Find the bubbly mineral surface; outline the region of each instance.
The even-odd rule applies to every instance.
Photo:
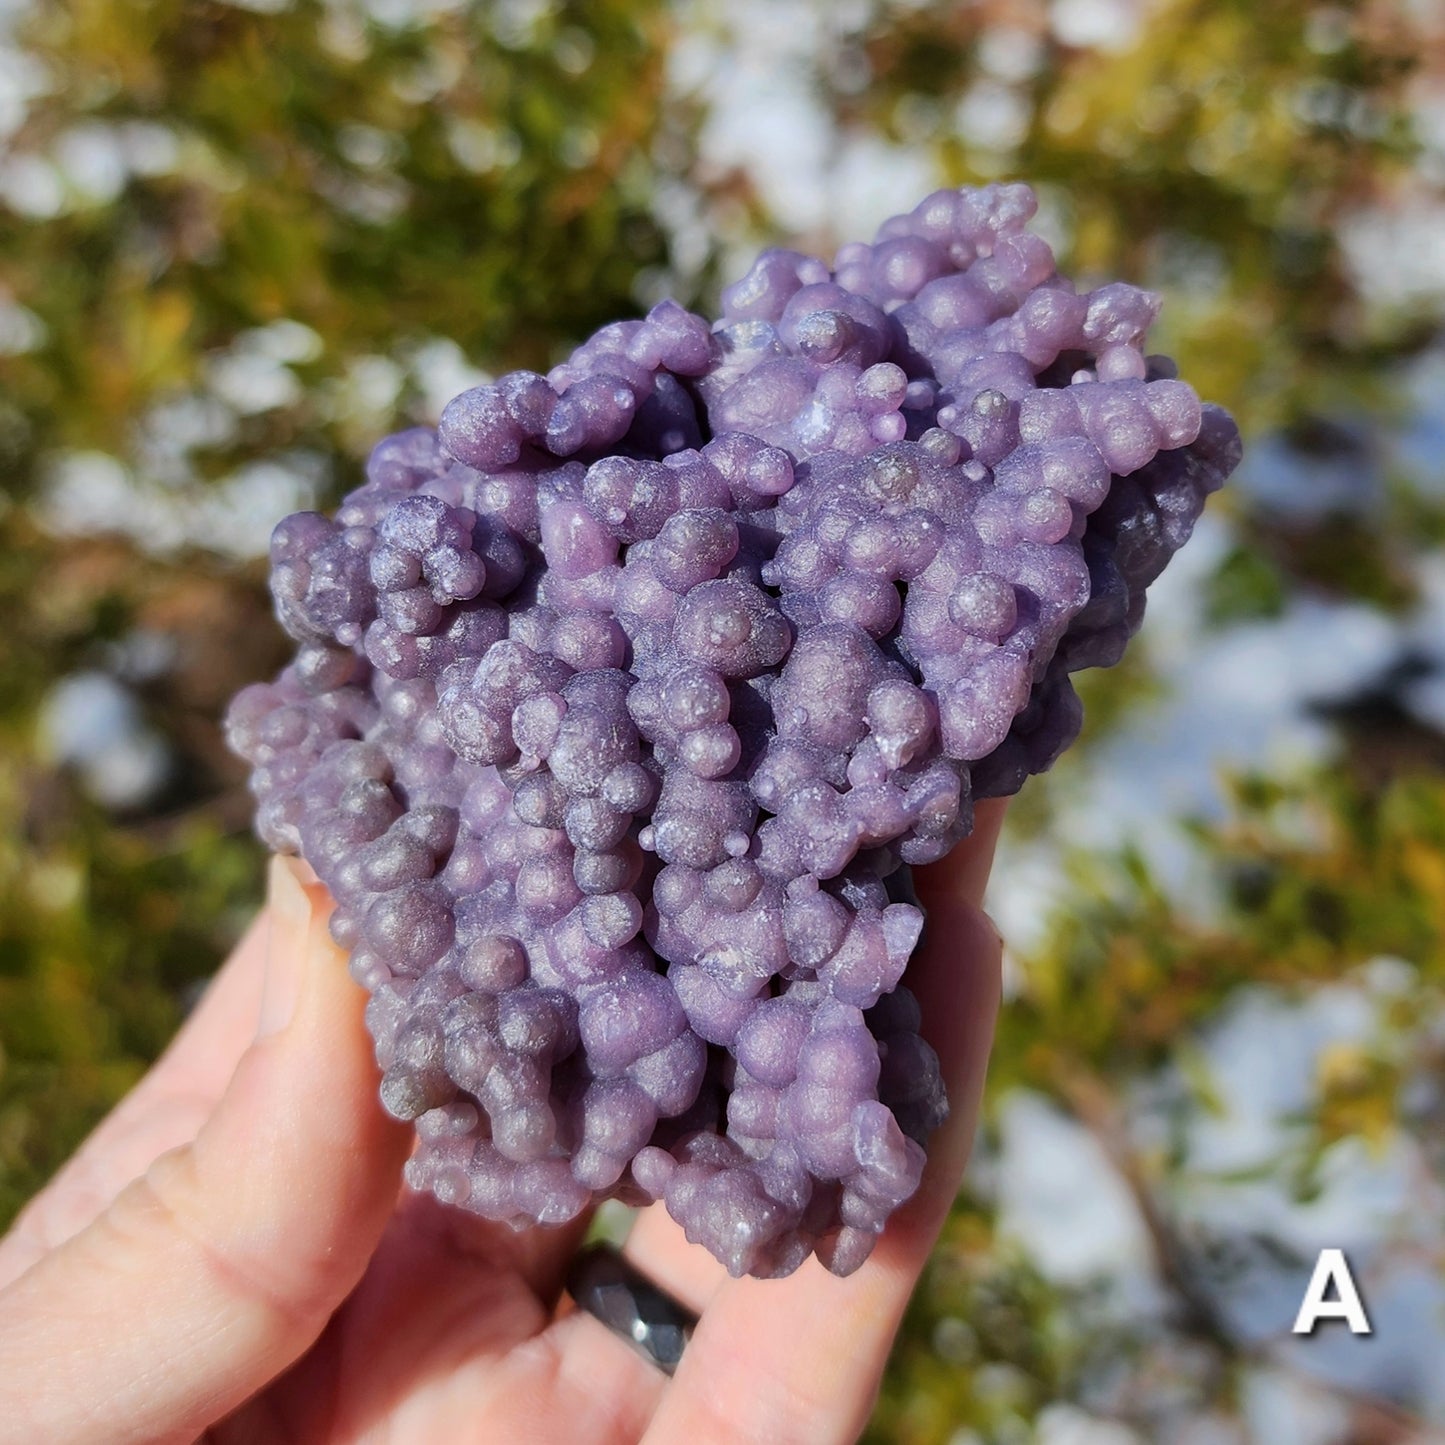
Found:
[[[917,1188],[928,1134],[947,1114],[939,1070],[902,977],[922,928],[908,867],[937,860],[970,831],[974,799],[1011,793],[1072,741],[1081,720],[1071,672],[1116,661],[1142,617],[1145,592],[1239,457],[1237,429],[1142,348],[1158,300],[1126,284],[1079,293],[1028,225],[1035,199],[1023,184],[938,192],[833,262],[773,249],[726,293],[715,325],[671,303],[601,330],[547,376],[518,371],[452,400],[438,426],[387,438],[334,518],[299,513],[275,529],[272,580],[278,615],[299,650],[279,679],[241,692],[227,719],[231,743],[252,765],[260,834],[273,849],[304,855],[337,898],[333,931],[367,990],[386,1109],[418,1128],[410,1184],[514,1227],[566,1222],[606,1195],[665,1207],[735,1274],[786,1275],[814,1252],[838,1274],[862,1263],[891,1212]]]

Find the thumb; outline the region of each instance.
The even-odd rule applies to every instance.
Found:
[[[163,1155],[86,1229],[37,1263],[0,1295],[0,1440],[149,1442],[192,1439],[302,1355],[360,1277],[392,1210],[411,1134],[384,1116],[377,1095],[378,1078],[362,1018],[365,999],[327,933],[328,901],[321,886],[304,884],[298,864],[278,859],[271,864],[269,910],[271,932],[260,1030],[195,1141]]]

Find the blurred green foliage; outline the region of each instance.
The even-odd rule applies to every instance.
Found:
[[[543,364],[560,336],[583,335],[627,308],[637,269],[661,260],[665,245],[650,211],[646,147],[656,128],[666,21],[661,4],[621,0],[543,8],[534,23],[499,23],[500,7],[463,7],[420,24],[378,25],[360,12],[308,2],[265,14],[207,0],[166,0],[124,5],[78,1],[39,7],[22,21],[22,37],[49,79],[12,143],[40,155],[87,140],[86,126],[116,128],[135,155],[120,194],[80,195],[49,218],[0,213],[0,251],[6,288],[42,322],[47,342],[5,367],[7,402],[22,416],[27,461],[60,444],[126,450],[137,422],[154,400],[200,381],[207,353],[247,329],[285,318],[313,328],[325,345],[299,372],[304,387],[294,406],[271,410],[244,427],[209,465],[310,440],[354,456],[389,419],[319,404],[357,356],[404,351],[409,341],[441,331],[480,363]]]
[[[670,288],[686,303],[706,303],[723,251],[779,236],[752,176],[699,155],[708,97],[669,80],[670,56],[700,35],[726,54],[757,7],[622,0],[422,6],[331,0],[245,7],[213,0],[53,0],[17,12],[9,45],[26,59],[15,122],[0,157],[0,869],[0,1224],[7,1220],[153,1058],[254,907],[261,879],[241,771],[220,746],[217,721],[230,692],[280,664],[260,566],[207,518],[201,498],[245,489],[246,467],[279,457],[296,501],[335,499],[380,435],[435,414],[437,368],[542,366],[582,335]],[[954,183],[1018,174],[1039,183],[1064,266],[1083,277],[1123,275],[1166,293],[1159,340],[1203,393],[1232,407],[1255,439],[1274,427],[1308,441],[1331,416],[1385,431],[1399,419],[1398,368],[1437,339],[1445,295],[1364,290],[1347,244],[1358,216],[1407,209],[1431,184],[1413,122],[1425,85],[1441,82],[1427,7],[1155,0],[1132,30],[1087,44],[1043,0],[829,5],[790,0],[779,15],[817,22],[806,83],[838,136],[870,133],[925,155]],[[1406,961],[1391,1034],[1373,1051],[1334,1054],[1290,1181],[1303,1196],[1328,1145],[1405,1128],[1438,1149],[1439,1119],[1412,1116],[1404,1085],[1438,1050],[1445,887],[1445,777],[1439,740],[1388,732],[1390,711],[1343,735],[1353,766],[1311,780],[1238,780],[1229,822],[1196,829],[1194,848],[1219,900],[1212,914],[1184,906],[1142,857],[1071,856],[1066,901],[1018,969],[990,1084],[994,1102],[1024,1087],[1097,1136],[1135,1197],[1176,1309],[1165,1332],[1101,1314],[1089,1290],[1053,1282],[1000,1227],[983,1157],[915,1302],[873,1428],[879,1442],[1020,1441],[1051,1401],[1101,1399],[1099,1380],[1126,1380],[1117,1413],[1156,1438],[1146,1385],[1161,1379],[1186,1411],[1227,1413],[1264,1348],[1238,1339],[1211,1298],[1209,1255],[1171,1216],[1183,1166],[1167,1146],[1139,1153],[1121,1122],[1131,1093],[1169,1069],[1188,1080],[1181,1111],[1211,1109],[1198,1040],[1252,988],[1302,998],[1380,954]],[[1221,501],[1234,538],[1205,591],[1216,627],[1278,616],[1301,594],[1355,597],[1400,611],[1418,595],[1417,559],[1445,536],[1442,500],[1404,465],[1373,492],[1360,504],[1283,517],[1253,497]],[[124,685],[170,760],[163,783],[137,802],[105,805],[47,744],[40,722],[63,678],[100,672]],[[1087,680],[1087,745],[1014,809],[1018,837],[1042,837],[1097,740],[1159,693],[1147,660]],[[52,512],[65,468],[100,455],[137,497],[130,526],[66,536]],[[1359,1440],[1403,1440],[1395,1407],[1350,1399]],[[167,546],[147,535],[146,508],[164,504],[193,518]],[[264,352],[272,392],[248,397],[235,376]],[[160,639],[164,665],[138,666],[137,647]]]
[[[1186,918],[1138,856],[1078,860],[1078,886],[1003,1012],[989,1082],[995,1097],[1019,1086],[1044,1093],[1093,1134],[1129,1188],[1148,1232],[1150,1261],[1175,1299],[1166,1321],[1101,1316],[1087,1288],[1063,1289],[1042,1279],[1015,1242],[997,1232],[994,1210],[967,1189],[916,1297],[888,1380],[872,1439],[941,1442],[965,1419],[987,1439],[1025,1438],[1021,1424],[1053,1401],[1117,1390],[1121,1371],[1146,1386],[1133,1409],[1119,1412],[1155,1439],[1172,1412],[1201,1416],[1224,1401],[1244,1370],[1268,1363],[1290,1368],[1274,1340],[1243,1339],[1228,1319],[1229,1263],[1170,1209],[1193,1183],[1173,1149],[1131,1150],[1125,1120],[1130,1092],[1172,1068],[1186,1081],[1178,1107],[1189,1115],[1214,1110],[1214,1081],[1194,1044],[1245,990],[1294,1000],[1352,976],[1363,960],[1401,960],[1377,1038],[1328,1048],[1318,1059],[1315,1109],[1285,1155],[1270,1164],[1300,1201],[1312,1198],[1329,1147],[1350,1138],[1380,1149],[1402,1128],[1437,1157],[1445,1136],[1438,1107],[1422,1111],[1409,1086],[1440,1076],[1445,995],[1445,777],[1403,777],[1376,791],[1337,775],[1283,786],[1258,777],[1234,783],[1228,821],[1200,830],[1199,841],[1222,888],[1223,906],[1205,922]],[[1390,1405],[1344,1393],[1352,1440],[1405,1440],[1420,1423]],[[1007,1391],[979,1390],[979,1377],[1011,1383]]]

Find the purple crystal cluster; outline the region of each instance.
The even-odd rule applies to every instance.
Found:
[[[240,693],[229,714],[230,742],[251,763],[264,841],[310,861],[338,902],[332,928],[365,988],[389,1112],[417,1123],[411,1185],[514,1227],[567,1222],[602,1197],[657,1201],[735,1274],[785,1275],[814,1252],[838,1274],[861,1264],[892,1211],[918,1187],[926,1136],[947,1114],[938,1068],[902,976],[923,927],[908,868],[942,858],[970,829],[974,799],[1010,793],[1058,757],[1081,721],[1070,672],[1115,661],[1142,618],[1145,592],[1239,457],[1235,426],[1142,349],[1157,298],[1124,284],[1079,293],[1028,225],[1035,199],[1024,185],[936,193],[834,262],[772,249],[726,293],[715,325],[671,303],[600,331],[548,376],[519,372],[455,398],[438,426],[385,439],[335,518],[300,513],[279,524],[273,542],[273,594],[298,656],[276,681]]]

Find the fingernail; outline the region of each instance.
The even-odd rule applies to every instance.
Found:
[[[1007,943],[1001,931],[993,918],[987,911],[980,908],[980,914],[989,929],[1001,956],[1007,948]]]
[[[1002,830],[1006,800],[987,800],[977,810],[973,848],[966,865],[964,896],[977,907],[981,908],[987,889]]]
[[[269,864],[267,905],[270,922],[270,933],[257,1036],[265,1037],[283,1030],[294,1015],[299,994],[313,912],[312,901],[303,881],[304,864],[293,858],[276,856]]]

